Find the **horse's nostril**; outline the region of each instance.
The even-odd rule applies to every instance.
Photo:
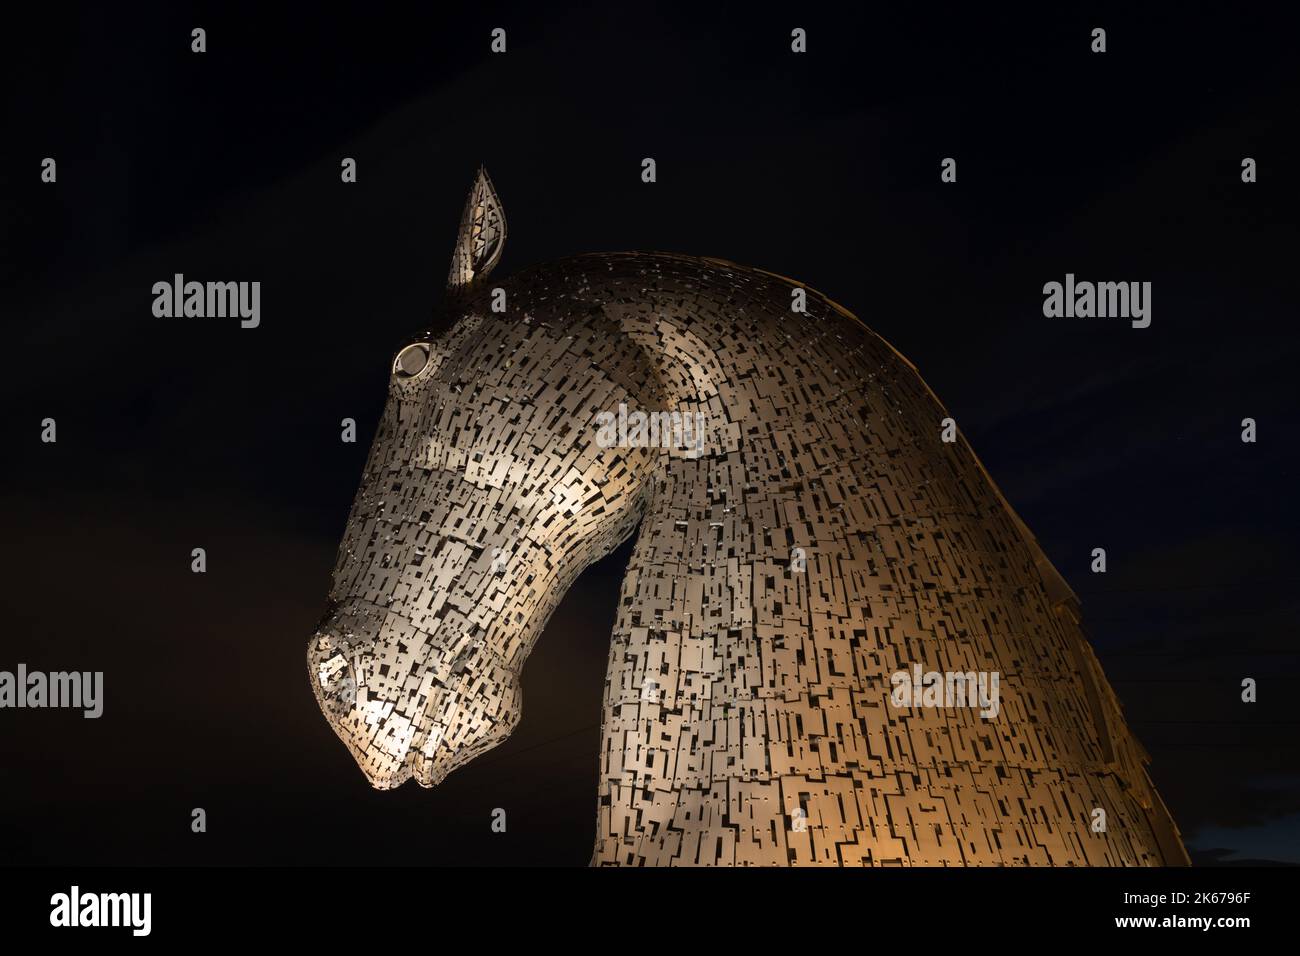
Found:
[[[355,704],[357,687],[354,680],[349,676],[338,682],[333,694],[333,699],[340,710],[350,710]]]
[[[322,687],[326,687],[332,684],[346,673],[348,666],[346,658],[343,654],[337,653],[320,661],[318,668],[318,679]]]
[[[357,687],[351,667],[343,653],[337,653],[319,662],[317,676],[322,697],[334,711],[348,711],[355,702]]]

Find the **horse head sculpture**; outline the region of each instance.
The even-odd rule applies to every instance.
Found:
[[[1080,628],[1079,604],[985,471],[913,366],[842,307],[795,281],[721,260],[655,253],[581,255],[525,270],[491,287],[485,281],[504,249],[506,220],[492,184],[481,170],[465,208],[449,278],[450,331],[415,336],[393,357],[390,392],[338,554],[328,611],[308,647],[309,676],[322,710],[373,786],[391,789],[411,777],[427,787],[508,737],[521,715],[520,673],[551,612],[580,573],[637,532],[608,653],[594,862],[619,865],[1152,864],[1187,862],[1176,828],[1147,775],[1142,752]],[[991,675],[994,706],[953,698],[954,677],[968,691]]]

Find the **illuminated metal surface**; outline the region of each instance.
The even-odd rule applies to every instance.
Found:
[[[469,199],[450,275],[458,321],[443,338],[419,337],[395,358],[389,398],[340,549],[328,614],[308,651],[312,683],[324,711],[374,787],[393,787],[412,776],[426,787],[507,737],[520,717],[519,673],[552,611],[578,574],[640,529],[621,592],[606,677],[594,863],[625,865],[1133,865],[1187,862],[1177,831],[1145,772],[1145,758],[1079,626],[1078,603],[965,443],[940,440],[945,410],[906,360],[839,306],[808,289],[806,315],[791,311],[793,281],[719,260],[643,253],[583,255],[528,269],[505,281],[506,311],[494,314],[485,277],[501,254],[505,216],[483,173]],[[922,670],[1000,674],[999,712],[988,720],[972,707],[900,707],[891,702],[891,674]],[[705,424],[700,445],[604,448],[596,422],[622,408],[624,413],[675,411]]]

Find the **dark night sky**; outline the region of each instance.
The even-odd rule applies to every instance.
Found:
[[[3,36],[6,135],[0,157],[0,519],[3,523],[0,668],[104,670],[104,718],[54,711],[0,711],[0,863],[586,863],[593,837],[601,687],[617,589],[630,546],[593,568],[566,597],[524,671],[524,721],[510,741],[433,789],[373,793],[315,706],[303,654],[325,601],[335,551],[383,400],[391,350],[429,322],[440,300],[460,209],[477,164],[486,164],[503,198],[511,233],[499,273],[577,252],[650,248],[721,257],[795,277],[847,306],[915,363],[1084,604],[1085,625],[1197,862],[1300,861],[1300,791],[1297,509],[1297,394],[1294,29],[1244,4],[1138,13],[1089,6],[1074,13],[905,13],[782,5],[775,13],[636,5],[625,12],[534,4],[483,11],[479,7],[409,16],[374,12],[234,15],[221,9],[46,10]],[[1153,282],[1153,326],[1137,331],[1121,320],[1044,319],[1041,287],[1064,276]],[[262,281],[262,322],[153,318],[151,285],[177,272],[199,279]],[[1238,702],[1243,676],[1260,680],[1259,704]],[[809,30],[809,54],[789,53],[791,27]],[[1109,53],[1088,53],[1091,27],[1107,28]],[[361,423],[356,446],[337,440],[343,416]],[[941,157],[958,158],[958,184],[939,183]],[[508,29],[509,53],[487,53],[494,26]],[[339,183],[341,157],[358,159],[359,183]],[[38,181],[42,157],[58,159],[58,185]],[[1089,574],[1089,552],[1105,546],[1110,572]],[[1260,182],[1240,183],[1241,157],[1258,159]],[[191,27],[207,28],[209,53],[189,52]],[[208,549],[209,574],[189,572],[194,546]],[[189,833],[194,806],[208,810],[209,834]],[[57,418],[59,443],[41,445],[39,422]],[[509,833],[490,833],[492,808],[508,809]],[[1259,421],[1258,444],[1238,440],[1245,416]],[[642,157],[657,158],[659,182],[640,182]]]

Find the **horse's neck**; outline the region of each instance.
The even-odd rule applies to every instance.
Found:
[[[904,436],[872,458],[842,437],[844,459],[788,470],[779,464],[783,435],[728,455],[673,461],[651,498],[624,581],[607,669],[595,862],[650,865],[911,863],[924,865],[1002,863],[1121,865],[1164,862],[1152,834],[1140,768],[1113,766],[1097,734],[1085,683],[1075,678],[1077,628],[1053,611],[1034,558],[1012,518],[961,458],[949,472],[930,466],[939,453],[895,430],[886,437]],[[1002,672],[1002,719],[989,723],[973,709],[890,707],[891,675],[917,664],[927,671]],[[1109,830],[1100,836],[1089,830],[1089,813],[1105,808]],[[922,421],[921,412],[909,408],[902,420]]]
[[[719,473],[725,461],[680,462],[652,499],[624,580],[607,673],[601,765],[601,833],[627,835],[598,841],[597,858],[600,862],[711,863],[719,851],[732,863],[736,848],[718,847],[717,839],[730,840],[726,820],[744,791],[744,813],[753,826],[764,831],[787,827],[780,777],[790,773],[817,772],[825,761],[813,751],[819,716],[809,705],[808,681],[826,673],[808,639],[810,595],[830,593],[810,547],[787,541],[783,499],[753,489],[742,497]],[[774,843],[753,862],[785,863]],[[773,754],[783,754],[782,765],[772,766]]]

